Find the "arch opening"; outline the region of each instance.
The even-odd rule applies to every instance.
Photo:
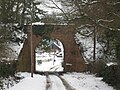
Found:
[[[61,40],[56,39],[52,39],[50,38],[48,39],[43,39],[41,43],[40,41],[39,43],[35,50],[35,57],[36,65],[35,65],[37,73],[38,72],[63,72],[64,68],[63,66],[64,60],[64,49],[63,44],[59,41]]]

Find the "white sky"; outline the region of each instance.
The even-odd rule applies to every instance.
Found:
[[[48,12],[48,14],[51,14],[53,12],[60,12],[60,10],[58,9],[53,8],[55,9],[51,8],[48,8],[51,7],[55,7],[55,5],[49,0],[39,0],[43,3],[40,5],[39,4],[39,8],[43,10]],[[56,2],[59,7],[61,8],[61,4],[57,2]],[[49,7],[47,7],[48,5]],[[55,1],[56,0],[54,0],[54,1]],[[46,7],[46,5],[47,5],[47,6]]]

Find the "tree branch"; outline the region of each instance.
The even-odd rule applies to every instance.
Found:
[[[59,7],[53,0],[48,0],[51,1],[63,14],[65,15],[66,19],[67,21],[68,19],[68,17],[64,11],[64,10]]]

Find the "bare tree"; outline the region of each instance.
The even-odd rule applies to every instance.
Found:
[[[94,43],[93,60],[97,59],[96,58],[96,41],[97,41],[103,44],[103,43],[108,46],[107,50],[112,50],[108,52],[112,52],[113,49],[109,49],[112,48],[114,48],[114,45],[107,44],[109,39],[109,42],[109,43],[113,43],[114,42],[110,39],[105,38],[104,35],[106,36],[106,32],[109,33],[112,31],[119,31],[120,27],[120,1],[118,0],[86,0],[55,0],[62,3],[61,4],[63,8],[61,8],[52,0],[50,0],[56,7],[57,8],[61,10],[61,12],[65,15],[63,15],[67,21],[67,23],[74,23],[76,26],[76,28],[80,26],[89,27],[93,27],[94,29],[90,31],[93,32]],[[104,42],[100,41],[102,40],[106,42]],[[107,37],[109,38],[111,36]],[[104,46],[103,49],[105,48]],[[111,53],[113,54],[115,53]],[[103,52],[104,54],[104,51]]]

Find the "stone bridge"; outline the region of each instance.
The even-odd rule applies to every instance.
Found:
[[[64,62],[63,66],[64,68],[64,72],[76,72],[85,71],[86,68],[85,61],[84,61],[82,56],[80,50],[79,46],[77,45],[74,38],[74,33],[75,35],[76,31],[74,28],[74,25],[52,25],[53,29],[51,33],[48,34],[52,37],[52,38],[57,39],[61,41],[64,47]],[[18,66],[18,71],[26,71],[30,72],[31,70],[31,39],[32,41],[32,58],[34,62],[32,63],[34,63],[33,68],[34,66],[34,73],[36,69],[35,68],[35,51],[36,47],[42,40],[42,36],[34,34],[33,32],[32,36],[32,40],[31,37],[30,29],[31,31],[31,26],[27,26],[27,29],[25,30],[27,34],[27,38],[24,43],[23,47],[19,55],[18,60],[19,65]],[[37,26],[40,28],[41,26],[42,25]],[[34,27],[36,27],[35,25]]]

